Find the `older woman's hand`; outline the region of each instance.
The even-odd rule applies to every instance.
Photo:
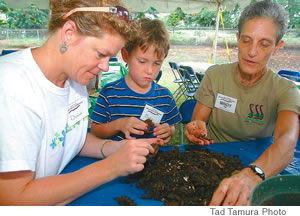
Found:
[[[226,178],[222,180],[222,181],[215,192],[210,203],[211,206],[217,206],[221,205],[226,206],[234,206],[249,205],[250,196],[252,191],[258,183],[259,184],[262,180],[262,179],[256,175],[249,169],[245,169],[234,175],[229,178]]]
[[[212,139],[207,138],[207,133],[206,124],[204,121],[198,120],[194,120],[186,125],[185,131],[184,133],[188,140],[194,143],[201,145],[209,145],[214,142],[213,141]]]

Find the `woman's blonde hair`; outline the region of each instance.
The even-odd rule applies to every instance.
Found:
[[[83,35],[89,36],[100,37],[104,30],[113,33],[117,33],[121,35],[124,39],[129,39],[135,33],[136,29],[134,22],[127,22],[115,16],[111,13],[79,11],[70,15],[65,19],[63,19],[63,16],[74,8],[87,7],[117,6],[122,6],[121,0],[49,0],[49,7],[51,11],[51,17],[49,22],[48,29],[50,33],[54,33],[58,29],[62,27],[67,20],[72,20],[76,25],[78,32]]]
[[[163,58],[167,57],[170,46],[169,35],[167,30],[163,22],[157,19],[151,20],[147,18],[143,18],[137,21],[138,28],[138,31],[136,35],[133,39],[127,41],[125,47],[127,50],[129,54],[135,49],[135,48],[140,47],[142,51],[146,52],[148,48],[152,45],[156,46],[155,47],[155,51],[157,55],[159,58]]]

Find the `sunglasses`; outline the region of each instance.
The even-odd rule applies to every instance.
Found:
[[[130,20],[129,13],[127,9],[121,6],[113,6],[111,7],[87,7],[75,8],[73,9],[63,16],[63,19],[65,19],[71,15],[72,14],[79,11],[97,12],[110,13],[114,14],[117,17],[127,22]]]

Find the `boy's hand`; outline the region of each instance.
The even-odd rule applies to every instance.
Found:
[[[173,133],[174,135],[175,129],[173,125],[170,126],[168,123],[165,123],[161,125],[159,124],[155,124],[154,123],[155,127],[153,131],[153,135],[165,141],[164,142],[164,143],[168,143],[171,140]]]
[[[125,118],[122,118],[118,119],[119,123],[119,130],[123,132],[125,136],[126,139],[135,139],[135,138],[130,136],[130,134],[143,135],[144,135],[144,131],[148,130],[147,129],[147,124],[144,122],[134,117],[129,117]]]

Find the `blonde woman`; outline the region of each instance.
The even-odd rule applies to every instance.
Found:
[[[124,140],[119,142],[100,139],[87,133],[88,99],[88,94],[85,86],[96,76],[99,71],[107,71],[109,58],[116,55],[123,46],[135,27],[128,19],[128,11],[122,7],[119,0],[50,0],[51,17],[49,27],[50,36],[43,46],[35,48],[29,48],[0,58],[0,99],[1,103],[0,126],[0,205],[64,205],[102,184],[122,176],[143,170],[147,154],[154,151],[151,145],[157,139]],[[69,162],[78,155],[104,159],[73,173],[58,175]]]

